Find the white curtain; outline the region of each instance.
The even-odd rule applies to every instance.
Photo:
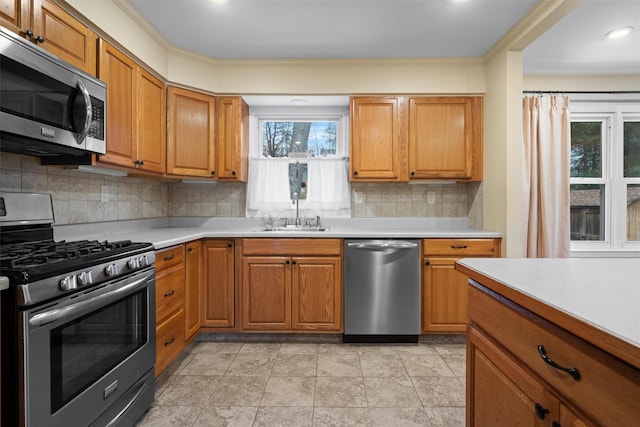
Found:
[[[525,210],[527,231],[526,257],[561,258],[570,256],[570,214],[569,185],[570,163],[570,126],[569,99],[564,95],[524,97],[523,102],[523,114],[525,194]]]
[[[350,204],[351,204],[347,170],[348,161],[342,158],[336,159],[317,158],[301,159],[275,158],[252,158],[249,162],[249,175],[247,187],[247,201],[246,208],[248,217],[263,217],[269,215],[280,217],[295,215],[295,206],[290,199],[289,177],[288,172],[289,164],[297,162],[307,164],[307,199],[299,201],[300,216],[350,217]]]

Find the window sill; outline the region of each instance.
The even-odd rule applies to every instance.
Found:
[[[573,258],[640,258],[640,249],[611,249],[607,250],[595,249],[582,249],[576,250],[574,249],[570,251],[570,257]]]

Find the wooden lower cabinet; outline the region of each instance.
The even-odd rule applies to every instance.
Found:
[[[638,400],[640,393],[640,371],[608,353],[520,306],[494,291],[481,286],[469,286],[469,327],[467,335],[467,427],[493,426],[497,427],[527,426],[568,427],[612,427],[637,425],[640,415]],[[544,353],[555,365],[541,357],[540,346],[544,348]]]
[[[242,280],[242,330],[254,331],[342,332],[342,290],[341,241],[337,239],[243,239]]]
[[[467,316],[467,277],[455,270],[455,262],[464,257],[500,257],[500,239],[424,239],[423,244],[423,263],[422,314],[423,331],[433,333],[437,332],[448,333],[462,333],[466,332]]]
[[[157,376],[178,356],[185,347],[185,332],[187,328],[185,322],[185,245],[183,244],[161,250],[156,252],[156,341],[156,356],[155,375]]]
[[[185,312],[185,338],[188,340],[196,336],[200,330],[201,324],[201,294],[202,288],[201,284],[202,270],[202,260],[201,251],[202,245],[200,241],[196,241],[185,244],[185,298],[184,302]]]
[[[235,240],[204,240],[203,245],[203,278],[201,286],[202,290],[201,311],[201,327],[206,328],[232,328],[236,327],[235,316]]]

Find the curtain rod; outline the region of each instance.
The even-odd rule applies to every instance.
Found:
[[[523,90],[522,93],[527,94],[640,94],[640,91],[573,91],[551,90]]]

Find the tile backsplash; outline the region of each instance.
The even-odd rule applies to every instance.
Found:
[[[0,152],[0,190],[7,191],[38,192],[50,193],[53,199],[56,224],[74,224],[106,221],[166,217],[245,217],[246,185],[241,183],[194,184],[172,183],[142,178],[106,176],[58,167],[42,166],[38,158]],[[352,218],[394,217],[467,217],[471,226],[482,228],[482,185],[478,183],[428,184],[405,184],[353,183],[352,188]]]

